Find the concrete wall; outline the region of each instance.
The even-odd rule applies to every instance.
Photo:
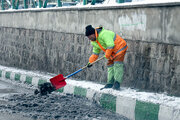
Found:
[[[3,65],[16,67],[31,70],[37,70],[55,73],[62,73],[63,75],[67,75],[77,70],[86,64],[87,64],[89,56],[91,55],[92,49],[88,40],[84,35],[84,29],[86,25],[91,24],[95,27],[101,25],[102,25],[107,29],[113,30],[127,41],[129,48],[125,60],[125,70],[123,86],[133,87],[158,92],[166,92],[175,95],[180,95],[180,33],[180,27],[178,26],[180,23],[180,3],[170,3],[166,4],[132,5],[128,6],[98,7],[67,8],[49,9],[24,10],[14,11],[0,11],[0,18],[0,64]],[[95,65],[90,69],[73,76],[83,80],[90,80],[98,82],[106,82],[107,79],[106,74],[106,60]]]

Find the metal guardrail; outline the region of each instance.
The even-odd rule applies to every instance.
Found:
[[[21,9],[34,8],[38,8],[36,7],[43,8],[41,7],[46,8],[47,6],[48,0],[42,1],[44,0],[38,0],[38,2],[34,0],[22,0],[24,1],[16,0],[10,0],[12,1],[6,0],[0,0],[1,10],[12,9]],[[62,6],[62,4],[61,0],[57,0],[57,6],[60,7]]]
[[[16,0],[0,0],[1,8],[1,10],[12,9],[21,9],[36,8],[46,8],[48,3],[48,0],[37,0],[39,1],[33,0],[22,0],[24,1]],[[105,1],[103,0],[83,0],[83,5],[88,5],[86,4],[91,3],[91,5],[95,5],[97,3]],[[61,0],[57,0],[57,7],[62,7],[62,2]],[[126,2],[126,0],[116,0],[117,3],[122,3]],[[82,1],[80,0],[73,0],[76,1]]]

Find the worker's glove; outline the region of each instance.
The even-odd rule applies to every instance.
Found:
[[[113,60],[113,57],[111,56],[108,58],[111,60]]]
[[[113,60],[113,57],[111,56],[108,58],[106,58],[105,54],[104,57],[109,60]]]
[[[89,63],[87,65],[88,68],[92,67],[92,65],[93,64]]]

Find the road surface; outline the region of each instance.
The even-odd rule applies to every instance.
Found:
[[[69,94],[58,93],[54,93],[46,96],[34,95],[34,89],[30,87],[23,87],[22,88],[23,84],[17,84],[11,81],[3,79],[4,80],[0,79],[0,120],[128,120],[128,119],[122,116],[107,110],[106,110],[99,105],[94,102],[89,100],[86,98]]]

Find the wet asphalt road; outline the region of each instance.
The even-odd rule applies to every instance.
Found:
[[[0,80],[0,120],[128,120],[128,119],[124,117],[110,111],[106,110],[97,104],[92,101],[91,101],[86,98],[69,94],[55,93],[46,96],[34,95],[33,93],[33,89],[29,88],[23,88],[21,84],[15,85],[8,82],[5,82]]]

